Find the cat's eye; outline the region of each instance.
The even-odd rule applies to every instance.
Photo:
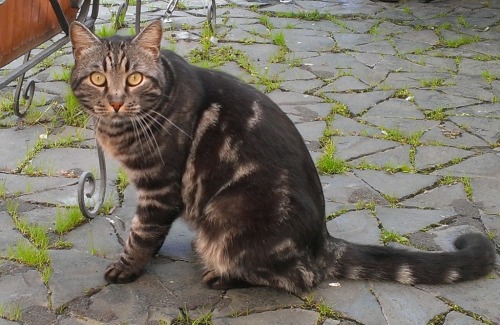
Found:
[[[93,72],[90,76],[90,80],[94,85],[99,86],[104,86],[104,85],[106,82],[106,78],[104,74],[99,72]]]
[[[142,81],[143,80],[143,76],[141,73],[137,72],[130,74],[127,78],[127,84],[130,86],[135,86],[139,85]]]

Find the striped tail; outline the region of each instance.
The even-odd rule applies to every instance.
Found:
[[[405,284],[433,284],[450,283],[475,279],[486,275],[492,271],[495,265],[496,257],[495,249],[491,242],[483,235],[475,232],[459,236],[454,243],[457,250],[449,252],[436,252],[414,251],[383,246],[372,246],[355,244],[331,237],[328,239],[327,248],[330,264],[327,276],[354,279],[389,281],[395,281]]]

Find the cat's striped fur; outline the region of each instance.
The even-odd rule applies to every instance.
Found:
[[[298,131],[277,105],[259,91],[226,74],[192,66],[172,52],[159,50],[162,34],[162,24],[156,20],[135,37],[115,37],[100,40],[81,24],[72,23],[70,33],[76,61],[71,80],[72,89],[84,108],[96,118],[96,136],[103,149],[122,163],[138,191],[139,199],[130,234],[121,257],[107,268],[105,276],[108,281],[123,283],[136,279],[163,243],[173,221],[182,215],[197,232],[194,248],[207,269],[202,280],[212,288],[226,288],[242,285],[260,285],[276,287],[295,293],[305,293],[324,279],[335,277],[388,280],[409,284],[422,283],[448,283],[476,278],[487,274],[494,266],[496,255],[494,248],[487,238],[478,234],[463,235],[456,240],[457,252],[410,252],[387,247],[357,245],[330,236],[326,231],[324,201],[321,185],[313,162]]]

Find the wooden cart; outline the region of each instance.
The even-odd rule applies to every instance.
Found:
[[[34,82],[30,82],[24,91],[23,97],[28,100],[26,109],[21,110],[19,104],[24,77],[26,72],[47,57],[59,49],[69,41],[69,24],[76,19],[92,29],[98,13],[99,0],[0,0],[0,67],[4,66],[24,54],[24,61],[22,65],[12,70],[0,79],[0,90],[18,78],[14,101],[14,113],[18,116],[24,116],[31,103],[34,92]],[[65,36],[59,39],[33,57],[30,55],[32,50],[63,31]]]

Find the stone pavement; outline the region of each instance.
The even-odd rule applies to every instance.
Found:
[[[296,124],[321,170],[327,208],[328,230],[336,236],[360,243],[397,245],[430,250],[451,249],[452,239],[462,232],[484,231],[499,248],[500,240],[500,2],[496,0],[440,0],[425,5],[412,0],[394,4],[362,0],[270,2],[218,1],[217,35],[210,37],[203,26],[205,10],[197,0],[188,0],[174,13],[173,22],[165,25],[165,46],[196,62],[214,67],[234,74],[268,92]],[[91,130],[77,127],[82,125],[78,114],[71,115],[66,72],[73,62],[69,45],[28,73],[36,81],[35,106],[22,122],[12,115],[12,86],[0,91],[0,325],[21,324],[326,324],[500,324],[500,280],[498,271],[478,281],[440,286],[417,286],[333,279],[322,284],[308,296],[300,297],[265,288],[234,289],[225,292],[206,289],[201,283],[201,271],[191,251],[192,234],[181,221],[176,224],[161,251],[138,281],[124,285],[107,285],[102,277],[105,267],[119,252],[134,210],[134,189],[125,183],[119,167],[109,159],[105,215],[83,222],[71,207],[76,205],[76,177],[83,171],[99,170]],[[120,3],[116,0],[103,0],[96,30],[103,32]],[[159,18],[166,7],[165,1],[142,1],[143,21]],[[20,63],[21,58],[0,70],[3,74]],[[133,5],[125,20],[133,26]],[[126,34],[131,32],[129,27],[117,31]]]

